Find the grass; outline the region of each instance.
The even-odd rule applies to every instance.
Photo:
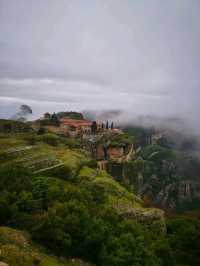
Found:
[[[1,251],[0,256],[0,260],[1,260],[7,263],[11,266],[16,266],[14,265],[23,266],[28,266],[37,265],[35,264],[42,266],[63,266],[68,264],[61,263],[58,259],[58,258],[51,257],[45,254],[40,252],[31,242],[31,240],[28,234],[24,232],[8,227],[0,227],[0,249]]]
[[[141,215],[146,216],[147,215],[153,216],[149,210],[143,208],[143,202],[132,193],[129,192],[109,175],[109,174],[104,171],[88,167],[91,160],[85,153],[80,150],[73,150],[64,145],[52,146],[42,142],[36,143],[28,149],[26,149],[27,145],[26,138],[28,134],[20,134],[5,136],[0,138],[0,153],[4,153],[4,155],[11,149],[16,149],[19,151],[11,153],[8,157],[4,156],[2,157],[4,166],[8,163],[17,162],[22,164],[34,173],[38,171],[38,175],[44,175],[50,177],[58,177],[69,181],[71,182],[63,182],[65,192],[70,188],[69,191],[75,186],[83,186],[83,188],[91,192],[98,197],[105,199],[104,203],[116,209],[121,213],[125,212],[132,209],[137,208],[141,210]],[[51,263],[51,257],[48,262]]]
[[[89,266],[89,264],[78,259],[68,259],[70,260],[64,259],[60,260],[59,258],[45,254],[44,249],[37,245],[37,246],[32,242],[29,235],[25,232],[21,231],[8,227],[0,227],[0,261],[6,262],[10,266],[31,266],[35,265],[42,266]]]
[[[87,166],[83,166],[80,170],[78,176],[80,179],[87,177],[87,179],[90,178],[88,179],[93,180],[97,175],[97,170],[95,169],[93,169]]]
[[[27,145],[26,141],[28,134],[22,133],[24,134],[6,135],[1,134],[0,143],[0,158],[2,164],[6,164],[12,162],[19,163],[30,170],[35,173],[44,173],[47,171],[47,175],[55,174],[55,169],[57,173],[58,172],[62,173],[66,172],[66,176],[67,175],[75,176],[83,165],[88,163],[91,159],[86,157],[85,153],[78,151],[69,149],[68,147],[64,145],[52,146],[42,142],[35,143],[34,145]]]

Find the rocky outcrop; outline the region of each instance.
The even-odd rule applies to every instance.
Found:
[[[98,161],[97,164],[99,169],[102,170],[106,171],[107,169],[108,161],[104,160],[100,161]]]
[[[166,225],[164,215],[164,211],[160,210],[161,209],[149,208],[130,208],[129,210],[123,211],[121,212],[121,216],[125,219],[132,219],[136,221],[144,224],[150,227],[156,227],[156,230],[159,232],[166,233]]]
[[[190,208],[196,207],[197,204],[200,203],[200,183],[189,180],[184,180],[186,181],[177,182],[173,184],[171,184],[167,186],[158,193],[155,199],[155,202],[161,206],[166,208],[167,206],[171,209],[183,209],[183,210],[190,206]]]
[[[0,261],[0,266],[9,266],[7,263]]]
[[[137,172],[134,177],[134,172],[133,174],[132,181],[134,185],[137,195],[144,199],[148,206],[153,204],[155,206],[170,210],[183,211],[194,209],[199,209],[200,203],[200,180],[184,179],[179,181],[175,179],[169,180],[166,178],[161,178],[155,174],[146,179],[141,172]]]

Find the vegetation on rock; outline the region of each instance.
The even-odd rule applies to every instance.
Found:
[[[20,265],[60,266],[65,265],[90,265],[86,262],[99,266],[125,266],[129,265],[144,266],[199,266],[200,221],[193,219],[172,217],[166,221],[162,210],[153,208],[146,208],[144,202],[128,188],[129,184],[122,185],[106,172],[96,168],[96,163],[85,151],[81,150],[78,142],[70,146],[70,140],[51,134],[22,133],[1,135],[0,142],[0,226],[0,261],[7,263],[11,266]],[[127,178],[137,193],[141,188],[141,184],[151,184],[151,193],[158,194],[164,185],[168,185],[172,182],[178,182],[181,176],[180,159],[180,154],[159,146],[147,146],[136,155],[136,160],[128,160],[125,164],[125,170]],[[113,143],[132,143],[126,133],[112,139]],[[195,173],[198,168],[198,163],[191,160],[191,166]],[[156,173],[159,178],[151,177]]]

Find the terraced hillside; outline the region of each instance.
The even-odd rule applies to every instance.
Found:
[[[4,167],[12,165],[21,165],[35,175],[56,176],[66,180],[74,179],[76,182],[83,183],[89,187],[97,189],[106,189],[105,192],[107,199],[107,203],[113,207],[122,215],[127,215],[144,219],[139,216],[152,215],[152,209],[149,210],[142,208],[142,202],[139,198],[128,192],[121,186],[109,175],[105,172],[89,167],[93,161],[81,150],[74,150],[70,149],[66,146],[61,144],[55,147],[47,144],[41,141],[39,141],[33,145],[27,145],[27,134],[20,134],[16,135],[12,135],[2,136],[0,139],[0,150],[1,166]],[[160,219],[163,215],[161,211],[154,210],[152,216],[156,219]]]
[[[129,191],[106,172],[96,168],[96,163],[84,151],[77,148],[71,148],[69,141],[54,135],[45,134],[41,135],[26,133],[19,134],[0,135],[0,156],[1,160],[0,167],[0,225],[15,228],[29,233],[34,242],[44,247],[49,253],[65,259],[60,261],[55,257],[43,255],[47,252],[40,251],[30,244],[26,247],[13,246],[9,243],[1,243],[1,260],[12,266],[19,265],[31,266],[38,265],[43,266],[56,265],[84,265],[86,260],[95,265],[134,265],[134,261],[140,260],[141,254],[147,260],[162,260],[156,257],[157,248],[156,243],[166,235],[166,225],[163,212],[159,209],[145,208],[142,200]],[[130,254],[127,258],[127,249]],[[20,262],[23,257],[25,262]],[[155,242],[153,246],[151,241]],[[154,265],[162,265],[158,263]]]
[[[79,151],[73,151],[65,145],[61,145],[56,147],[49,145],[41,141],[39,141],[33,145],[27,145],[26,135],[22,134],[19,134],[14,136],[12,135],[5,136],[1,136],[0,141],[0,156],[1,164],[19,164],[24,167],[28,169],[35,174],[58,174],[62,175],[64,172],[71,176],[75,175],[81,166],[90,162],[90,159],[86,158],[84,153]]]

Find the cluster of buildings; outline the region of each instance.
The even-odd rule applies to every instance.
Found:
[[[79,135],[86,134],[90,134],[92,133],[92,129],[93,125],[94,122],[86,120],[81,120],[71,119],[63,118],[59,120],[60,124],[59,126],[61,131],[66,134],[68,134],[72,137],[81,136]]]
[[[106,124],[88,120],[82,119],[72,119],[68,117],[63,117],[59,118],[54,114],[52,115],[48,113],[45,113],[42,118],[36,121],[32,124],[32,127],[37,130],[41,128],[41,127],[45,128],[50,132],[67,136],[72,137],[80,137],[84,135],[98,134],[107,130],[115,130],[112,122],[109,126],[108,122],[108,120]]]

